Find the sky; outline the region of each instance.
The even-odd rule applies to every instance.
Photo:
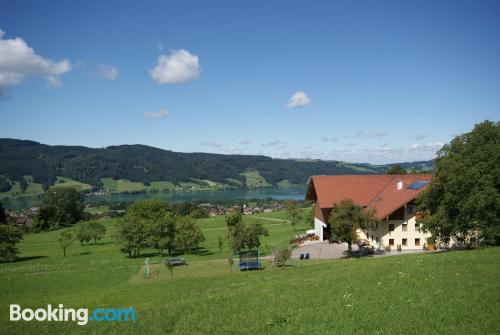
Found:
[[[351,162],[388,163],[432,159],[442,145],[486,119],[498,121],[500,114],[500,1],[487,0],[455,1],[192,1],[0,1],[0,138],[28,139],[51,145],[80,145],[95,147],[124,144],[143,144],[179,152],[208,152],[228,154],[256,154],[282,158],[341,160]]]

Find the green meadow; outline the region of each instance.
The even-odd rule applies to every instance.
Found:
[[[259,172],[255,170],[251,170],[253,171],[247,171],[239,174],[242,175],[246,178],[246,186],[249,187],[266,187],[271,186],[273,185],[269,184],[263,176],[261,176]]]
[[[20,186],[20,182],[17,181],[12,183],[12,187],[9,191],[0,193],[0,199],[6,198],[29,197],[33,197],[38,195],[42,193],[42,185],[38,183],[34,183],[32,176],[24,176],[25,181],[27,182],[27,188],[23,193]]]
[[[57,334],[61,333],[102,334],[286,334],[436,334],[500,334],[499,314],[500,306],[500,248],[345,260],[303,261],[293,260],[287,268],[274,268],[264,259],[265,268],[260,271],[242,272],[230,267],[227,260],[231,253],[226,246],[220,253],[216,244],[219,236],[225,237],[224,216],[198,220],[207,239],[199,254],[179,255],[188,259],[188,265],[174,268],[173,274],[163,265],[155,250],[147,249],[140,258],[128,259],[114,243],[115,219],[100,220],[107,228],[106,237],[97,243],[81,246],[75,240],[65,258],[55,239],[59,231],[25,235],[19,246],[20,261],[0,265],[0,330],[6,334]],[[33,308],[44,307],[48,304],[79,308],[134,307],[138,313],[136,322],[90,322],[83,327],[71,322],[8,322],[8,310],[11,303]],[[244,217],[245,222],[259,221],[268,228],[270,235],[262,240],[262,252],[267,255],[276,247],[286,245],[295,232],[285,220],[283,211]],[[150,257],[150,279],[144,279],[144,257]],[[309,227],[299,226],[301,232]]]
[[[75,180],[73,180],[69,178],[58,176],[56,182],[49,188],[52,189],[62,187],[70,187],[80,192],[83,191],[89,190],[93,187],[91,185],[79,182]]]

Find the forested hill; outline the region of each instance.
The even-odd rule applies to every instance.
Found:
[[[169,181],[173,183],[199,181],[209,181],[224,184],[247,186],[248,172],[254,172],[259,178],[263,177],[265,185],[274,184],[287,179],[290,184],[305,184],[311,175],[324,174],[349,174],[384,173],[388,166],[376,166],[368,164],[354,164],[334,161],[279,159],[264,156],[246,155],[228,155],[204,153],[182,153],[141,145],[124,145],[101,148],[89,148],[81,146],[49,146],[32,141],[11,139],[0,139],[0,175],[13,182],[22,180],[27,176],[32,176],[32,182],[43,184],[47,187],[55,182],[57,176],[62,176],[97,187],[102,187],[101,178],[126,179],[147,184],[153,181]],[[415,168],[420,169],[424,166],[429,166],[432,162],[405,163],[407,169]]]

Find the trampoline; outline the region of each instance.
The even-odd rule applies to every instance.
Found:
[[[241,252],[239,254],[239,269],[243,271],[246,270],[260,270],[262,267],[262,265],[259,258],[259,251],[257,250],[251,250],[247,251]]]

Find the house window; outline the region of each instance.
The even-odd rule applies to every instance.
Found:
[[[420,238],[415,238],[415,246],[420,246]]]
[[[402,240],[402,246],[407,246],[407,240],[408,239],[404,238]]]
[[[402,224],[402,231],[404,232],[408,231],[407,230],[408,225],[406,224]]]
[[[413,214],[413,206],[409,205],[406,207],[406,213],[409,214]]]
[[[389,239],[389,244],[390,246],[394,246],[394,239]]]
[[[416,232],[420,232],[420,224],[416,223],[415,224],[415,230]]]
[[[395,231],[394,230],[394,224],[389,224],[389,232]]]

